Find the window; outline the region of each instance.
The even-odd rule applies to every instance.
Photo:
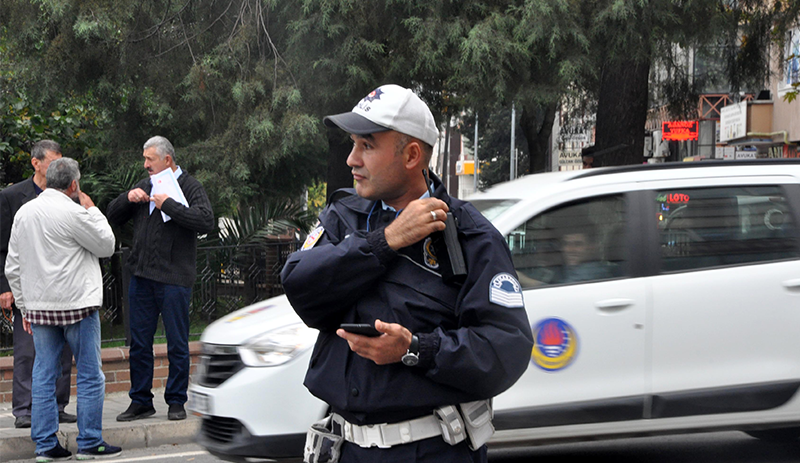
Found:
[[[626,275],[626,250],[624,244],[625,203],[622,196],[607,196],[573,203],[545,212],[531,219],[507,236],[513,259],[522,287],[530,288],[559,284],[568,284],[620,277]]]
[[[783,76],[779,90],[779,96],[783,96],[786,92],[793,90],[795,85],[800,84],[800,29],[795,28],[790,30],[788,34],[785,52],[784,50]]]
[[[659,210],[658,223],[661,248],[662,270],[667,272],[793,258],[798,258],[795,224],[780,186],[763,186],[758,187],[732,187],[659,191],[656,199]]]
[[[518,202],[518,200],[504,199],[506,200],[473,200],[471,202],[476,209],[489,220],[493,220],[499,216],[512,206]]]

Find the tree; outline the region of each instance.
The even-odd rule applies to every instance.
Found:
[[[485,113],[479,115],[479,130],[478,134],[480,171],[479,176],[479,189],[483,190],[495,184],[509,180],[510,172],[511,110],[499,106],[489,110]],[[462,124],[459,128],[460,132],[465,138],[465,145],[474,151],[474,132],[475,114],[467,110],[462,119]],[[516,129],[515,134],[515,148],[519,152],[518,165],[523,166],[530,165],[528,157],[530,152],[527,140],[521,129]],[[517,122],[519,128],[519,115],[517,115]]]
[[[220,2],[167,2],[148,0],[141,2],[37,2],[14,0],[0,4],[0,23],[8,25],[2,32],[2,42],[13,57],[13,66],[4,66],[2,76],[15,69],[13,87],[37,108],[55,108],[63,97],[91,98],[108,117],[108,124],[99,128],[92,166],[100,173],[140,159],[143,141],[157,133],[168,137],[176,147],[176,160],[204,183],[218,215],[236,209],[239,205],[279,196],[298,196],[307,182],[321,174],[325,140],[318,120],[307,112],[291,71],[279,49],[285,31],[284,22],[271,14],[274,5],[257,0],[231,0]]]
[[[428,102],[436,118],[441,121],[444,106],[454,102],[447,97],[449,88],[446,81],[452,73],[454,46],[463,32],[459,21],[444,23],[437,19],[443,16],[452,16],[462,8],[455,3],[422,1],[418,0],[359,2],[348,0],[304,0],[302,4],[302,14],[289,24],[291,37],[287,51],[294,61],[298,83],[306,100],[313,103],[317,117],[349,111],[363,97],[381,84],[394,83],[413,88]],[[327,136],[330,149],[327,180],[329,195],[338,188],[352,187],[353,181],[346,159],[352,145],[345,133],[335,129],[328,129]]]
[[[520,126],[526,139],[529,153],[527,166],[520,169],[522,173],[542,172],[546,169],[550,135],[559,103],[572,82],[579,80],[590,62],[589,43],[580,14],[583,2],[576,0],[526,0],[528,1],[481,2],[491,13],[478,18],[468,31],[459,46],[461,66],[456,69],[457,75],[455,81],[467,98],[467,104],[482,113],[490,112],[499,104],[508,109],[514,101],[520,114]]]
[[[665,67],[670,77],[664,84],[668,87],[685,89],[679,95],[666,89],[665,95],[672,97],[672,107],[687,107],[678,101],[697,94],[696,90],[709,76],[701,76],[692,83],[694,77],[676,71],[677,65],[669,59],[673,56],[671,49],[677,45],[686,48],[715,44],[725,55],[724,77],[729,81],[732,94],[744,88],[762,89],[768,75],[771,44],[782,43],[787,28],[796,21],[800,11],[800,2],[795,0],[767,2],[760,0],[674,2],[670,0],[606,0],[586,4],[587,29],[590,33],[592,55],[596,58],[596,68],[602,70],[595,85],[590,78],[581,85],[597,96],[598,104],[595,148],[606,153],[601,157],[603,166],[642,163],[643,139],[653,63],[657,62]]]

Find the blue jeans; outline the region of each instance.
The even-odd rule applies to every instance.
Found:
[[[36,453],[45,452],[55,447],[58,442],[56,435],[59,427],[58,407],[55,392],[56,382],[61,370],[61,357],[65,341],[69,344],[76,361],[77,375],[77,412],[79,433],[77,439],[78,450],[94,447],[102,443],[102,415],[105,392],[105,378],[101,367],[100,342],[100,324],[98,311],[94,311],[80,322],[67,326],[32,325],[34,344],[36,351],[33,370],[32,389],[32,419],[31,438],[36,443]]]
[[[129,395],[133,403],[152,407],[153,395],[151,391],[154,371],[153,342],[159,315],[161,316],[166,334],[168,351],[169,370],[165,393],[166,404],[184,404],[187,400],[187,394],[190,366],[190,359],[188,343],[189,329],[189,318],[188,311],[192,288],[166,284],[143,278],[132,276],[129,285],[130,321],[131,331],[130,362],[131,388]]]

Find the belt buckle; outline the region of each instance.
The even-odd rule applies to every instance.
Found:
[[[379,448],[389,448],[392,446],[385,445],[384,440],[382,429],[382,425],[366,425],[362,427],[363,435],[367,448],[375,446]]]

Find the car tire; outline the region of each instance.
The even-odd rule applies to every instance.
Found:
[[[800,435],[800,427],[791,427],[789,428],[782,428],[759,430],[745,431],[745,433],[755,438],[768,442],[780,443],[783,442],[789,442],[797,440]]]

